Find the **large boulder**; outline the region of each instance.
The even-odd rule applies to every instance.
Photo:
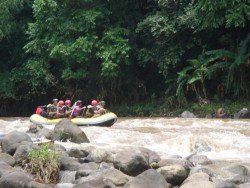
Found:
[[[196,166],[192,168],[191,167],[190,175],[198,173],[204,173],[208,175],[210,177],[217,177],[220,175],[212,169],[206,166],[206,167],[198,165],[199,166]]]
[[[150,169],[145,171],[139,175],[135,177],[131,178],[131,180],[125,184],[124,188],[169,188],[169,184],[166,181],[163,176],[156,171],[152,169]]]
[[[175,165],[179,165],[178,164],[183,166],[187,169],[191,169],[189,168],[193,167],[193,164],[188,161],[189,160],[178,158],[179,159],[174,158],[171,158],[167,159],[163,159],[158,162],[157,165],[158,168],[165,166]]]
[[[17,148],[15,152],[14,156],[13,156],[17,164],[18,163],[22,163],[22,161],[26,159],[29,151],[33,148],[34,148],[36,147],[32,144],[34,143],[24,141],[22,142],[21,142],[19,146]]]
[[[22,172],[13,172],[8,174],[7,174],[1,177],[0,180],[0,188],[24,188],[28,187],[28,183],[32,181],[34,181],[24,173]]]
[[[115,168],[120,170],[126,174],[131,176],[135,176],[141,173],[149,168],[149,164],[148,161],[142,152],[137,148],[129,148],[131,149],[126,149],[116,154],[113,159],[113,163]]]
[[[106,169],[102,171],[102,175],[101,175],[104,179],[108,179],[111,180],[114,185],[118,186],[122,186],[126,184],[130,179],[130,177],[125,174],[124,174],[120,171],[119,170],[110,168],[111,169]]]
[[[27,183],[27,188],[52,188],[55,186],[40,183],[35,181],[29,181],[31,182]]]
[[[88,154],[81,150],[77,148],[72,148],[68,151],[67,152],[70,157],[78,158],[82,158],[87,157]]]
[[[0,153],[0,161],[1,161],[5,162],[11,166],[14,166],[15,165],[15,161],[14,157],[13,157],[10,155],[6,153]]]
[[[146,148],[141,147],[139,148],[140,150],[146,158],[148,161],[149,165],[153,163],[158,163],[161,159],[159,155],[155,152],[151,150]]]
[[[167,182],[175,186],[177,186],[181,185],[183,181],[187,178],[189,173],[189,169],[186,168],[182,165],[176,164],[178,165],[173,165],[161,167],[162,168],[157,169],[157,173],[158,172],[165,178]]]
[[[62,119],[59,123],[57,123],[54,129],[54,138],[55,140],[64,141],[70,140],[71,142],[80,143],[89,143],[89,140],[83,131],[76,125],[68,119],[64,118],[66,119]]]
[[[15,169],[8,164],[2,161],[0,161],[0,178],[5,175],[11,173],[15,171]]]
[[[31,142],[32,142],[31,138],[25,133],[20,132],[16,131],[14,131],[4,136],[1,141],[2,151],[7,153],[11,155],[13,155],[15,152],[18,145],[20,145],[20,143],[24,141]]]
[[[250,118],[250,111],[246,108],[242,108],[244,109],[241,109],[238,113],[234,114],[234,118],[236,119],[245,118]]]
[[[45,128],[43,128],[39,130],[36,135],[37,135],[38,138],[43,137],[44,137],[51,140],[52,138],[53,140],[53,130]]]
[[[76,172],[77,171],[60,171],[59,178],[59,182],[62,183],[73,183],[75,182]]]
[[[196,118],[196,116],[192,113],[188,111],[184,111],[181,115],[182,118]]]
[[[229,181],[217,180],[212,182],[216,183],[215,184],[215,187],[218,188],[237,188],[239,187],[235,184]]]

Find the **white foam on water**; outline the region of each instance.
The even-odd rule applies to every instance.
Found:
[[[69,141],[65,142],[55,142],[62,145],[67,149],[74,147],[89,146],[111,149],[120,149],[129,146],[144,147],[150,149],[159,153],[162,157],[170,155],[180,155],[185,157],[191,154],[195,151],[195,144],[201,141],[205,143],[211,148],[211,152],[200,152],[215,160],[245,160],[250,159],[250,120],[233,120],[203,119],[159,118],[147,118],[141,119],[137,118],[121,119],[116,124],[111,127],[95,127],[91,126],[87,127],[81,127],[89,139],[90,143],[77,144]],[[15,119],[0,120],[0,134],[6,134],[14,130],[25,132],[29,129],[30,123],[28,120]],[[43,126],[49,129],[54,129],[54,125],[45,125]]]

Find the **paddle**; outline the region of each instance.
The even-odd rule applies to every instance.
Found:
[[[78,102],[75,102],[72,108],[72,111],[69,117],[69,119],[71,119],[75,108],[77,103]]]

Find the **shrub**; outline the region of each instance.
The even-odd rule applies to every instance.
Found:
[[[28,169],[31,173],[35,175],[35,180],[40,182],[47,183],[55,183],[58,181],[59,175],[60,166],[59,165],[59,153],[54,150],[52,144],[43,144],[37,149],[33,149],[28,153],[28,157],[27,159],[29,164],[29,168]]]

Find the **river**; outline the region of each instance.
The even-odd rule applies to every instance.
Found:
[[[138,146],[145,147],[157,152],[162,158],[169,157],[169,155],[179,155],[183,157],[187,157],[195,151],[195,144],[204,143],[211,149],[208,151],[202,151],[198,154],[204,154],[213,160],[234,161],[250,161],[250,120],[214,119],[192,119],[170,118],[119,118],[117,122],[111,127],[80,127],[86,134],[90,141],[90,144],[81,144],[85,146],[88,145],[109,149],[116,149],[128,146]],[[30,124],[28,118],[0,118],[0,137],[14,130],[25,132],[29,129]],[[65,143],[59,142],[58,143],[68,148],[80,146],[69,141]],[[53,129],[53,125],[47,126],[47,128]]]

